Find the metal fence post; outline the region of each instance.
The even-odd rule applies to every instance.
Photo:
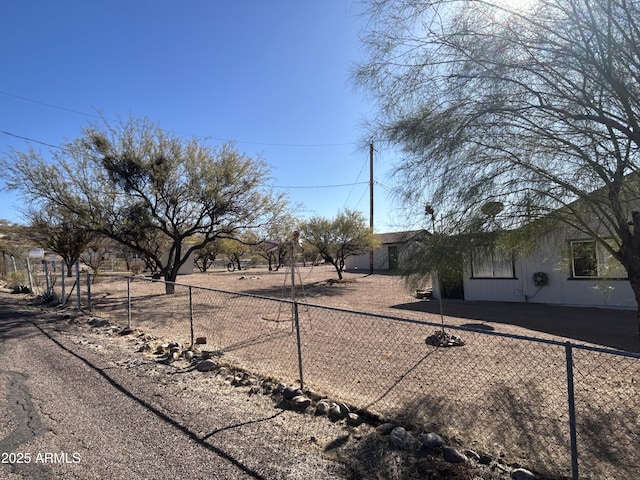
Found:
[[[191,348],[193,348],[194,344],[194,330],[193,313],[192,286],[189,286],[189,310],[190,328],[190,332]]]
[[[566,342],[565,345],[566,360],[568,404],[569,412],[570,439],[571,445],[572,473],[573,480],[579,480],[578,463],[577,438],[576,427],[575,397],[574,396],[574,382],[573,367],[572,348],[570,342]]]
[[[34,287],[34,283],[32,274],[30,261],[28,257],[27,257],[25,261],[26,263],[27,274],[29,283],[29,287],[31,294],[35,294]]]
[[[303,372],[302,360],[301,341],[299,320],[298,303],[294,301],[293,305],[294,311],[294,319],[296,331],[297,341],[298,365],[299,369],[300,383],[300,388],[303,389],[304,387]]]
[[[66,296],[65,285],[65,268],[66,266],[65,262],[62,262],[61,269],[61,295],[60,304],[63,305],[66,303],[65,294]]]
[[[131,302],[131,293],[130,289],[131,281],[131,277],[127,277],[127,309],[128,317],[127,328],[131,330],[131,319],[132,315]]]
[[[88,309],[90,313],[92,311],[92,307],[91,286],[91,276],[90,272],[87,272],[87,297]]]
[[[48,298],[52,298],[48,296],[52,293],[52,291],[50,287],[49,273],[48,268],[48,264],[46,260],[43,260],[43,265],[45,277],[46,290],[46,294]]]
[[[80,272],[79,261],[77,261],[75,265],[76,275],[77,296],[77,310],[81,310],[81,301]]]

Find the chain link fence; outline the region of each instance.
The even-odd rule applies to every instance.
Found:
[[[139,277],[125,277],[103,289],[100,282],[91,287],[91,296],[84,301],[121,322],[164,339],[196,347],[229,365],[289,384],[296,384],[318,397],[347,404],[353,411],[366,412],[369,417],[433,431],[473,450],[516,460],[546,478],[640,478],[640,403],[639,399],[640,355],[636,354],[562,342],[348,310],[266,297],[174,284],[175,292],[167,296],[165,282]],[[443,331],[446,338],[461,338],[465,345],[447,346],[427,341]]]

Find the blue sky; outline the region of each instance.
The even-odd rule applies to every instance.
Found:
[[[49,148],[41,144],[58,145],[79,135],[81,129],[102,115],[109,119],[129,116],[148,117],[170,132],[201,137],[212,145],[234,140],[239,151],[263,158],[272,166],[274,191],[287,193],[301,218],[316,215],[330,218],[343,208],[358,209],[369,219],[369,150],[361,147],[364,121],[373,115],[373,107],[362,92],[356,91],[350,78],[351,67],[364,56],[358,36],[367,19],[360,14],[362,7],[355,0],[187,0],[178,2],[173,0],[24,0],[4,3],[0,24],[0,38],[3,48],[0,84],[0,155],[34,146],[47,156]],[[374,161],[375,197],[374,230],[379,233],[401,229],[401,207],[392,201],[390,173],[395,153],[377,148]],[[15,193],[0,192],[0,218],[20,222],[19,202]]]

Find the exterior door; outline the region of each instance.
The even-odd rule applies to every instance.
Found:
[[[394,245],[388,247],[388,254],[389,270],[396,270],[398,266],[398,247]]]

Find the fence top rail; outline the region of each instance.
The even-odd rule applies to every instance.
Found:
[[[547,339],[517,334],[482,330],[466,326],[459,326],[428,321],[362,311],[351,310],[339,307],[335,307],[302,302],[296,302],[309,307],[344,313],[361,315],[400,322],[468,332],[476,334],[498,337],[564,347],[570,346],[571,348],[607,354],[631,358],[640,359],[640,353],[636,353],[566,341]],[[234,292],[207,287],[197,286],[133,275],[129,275],[124,278],[136,280],[159,283],[167,283],[182,287],[208,291],[241,297],[253,298],[284,303],[294,303],[291,299],[277,298],[242,292]]]

